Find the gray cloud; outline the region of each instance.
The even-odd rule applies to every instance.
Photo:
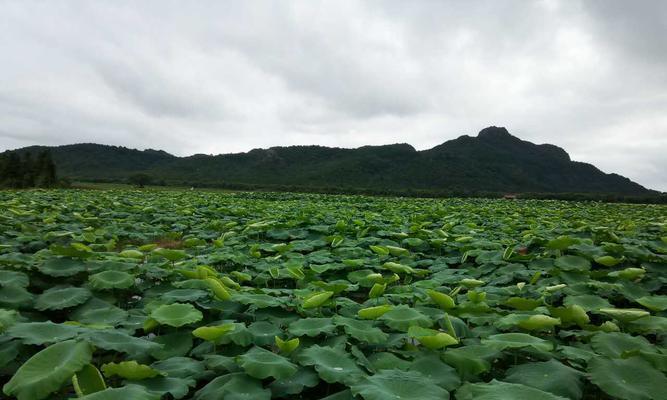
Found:
[[[309,144],[350,147],[406,141],[421,150],[490,125],[503,125],[522,139],[563,146],[575,160],[590,162],[607,172],[617,172],[652,188],[667,190],[667,18],[667,3],[660,1],[544,1],[413,2],[309,1],[284,2],[264,1],[203,1],[186,4],[171,1],[115,2],[64,2],[0,1],[0,150],[34,144],[94,142],[141,148],[160,148],[176,154],[233,152],[278,145]]]

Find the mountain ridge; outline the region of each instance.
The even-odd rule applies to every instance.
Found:
[[[569,155],[563,148],[550,144],[535,144],[512,135],[503,127],[492,126],[481,130],[477,136],[463,135],[428,149],[418,150],[406,143],[361,146],[357,148],[346,148],[311,145],[276,146],[265,149],[253,149],[247,152],[211,155],[197,154],[181,157],[156,149],[137,150],[124,147],[84,143],[50,147],[44,146],[29,146],[14,151],[23,152],[49,149],[61,175],[74,180],[91,181],[123,181],[131,174],[142,172],[170,184],[207,185],[241,184],[266,186],[281,185],[312,187],[333,187],[350,189],[464,191],[512,192],[542,192],[613,193],[631,195],[644,195],[656,193],[618,174],[603,172],[591,164],[571,160]]]

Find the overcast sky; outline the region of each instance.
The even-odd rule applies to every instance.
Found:
[[[0,150],[35,144],[54,145],[87,142],[160,149],[179,155],[236,152],[279,145],[314,144],[344,147],[405,142],[423,150],[464,134],[474,135],[488,125],[506,126],[513,135],[538,143],[553,143],[566,149],[575,160],[593,163],[605,172],[617,172],[651,188],[667,191],[667,1],[499,1],[240,1],[0,1]]]

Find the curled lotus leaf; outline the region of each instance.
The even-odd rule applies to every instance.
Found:
[[[111,270],[100,272],[89,276],[89,281],[92,287],[99,290],[116,289],[126,289],[134,285],[135,281],[135,277],[127,272]]]
[[[206,326],[200,327],[192,331],[193,336],[209,341],[215,341],[219,340],[222,336],[234,330],[236,326],[232,323],[228,323],[219,325],[211,326]]]
[[[85,288],[73,287],[55,287],[45,291],[35,299],[35,308],[40,311],[51,310],[58,310],[72,307],[86,302],[91,296],[91,292]]]
[[[447,310],[455,307],[455,303],[454,299],[450,296],[444,293],[438,292],[439,291],[428,289],[427,294],[431,300],[444,310]]]
[[[321,306],[334,295],[334,291],[325,291],[321,292],[316,292],[311,294],[304,298],[302,305],[304,309],[316,308]]]
[[[358,316],[363,319],[376,319],[382,316],[394,308],[390,305],[382,305],[360,309],[358,312]]]
[[[163,305],[158,307],[151,312],[150,317],[152,318],[162,325],[166,325],[174,327],[178,327],[200,321],[203,317],[203,314],[193,306],[189,304],[173,303],[175,304]]]
[[[287,378],[295,374],[298,370],[298,366],[292,363],[286,358],[260,347],[254,347],[244,354],[238,357],[239,365],[245,370],[247,374],[255,378],[262,379],[270,377],[277,379],[282,379]]]
[[[408,330],[408,336],[415,339],[428,349],[440,349],[452,345],[458,344],[458,340],[447,333],[431,329],[419,327],[420,326],[411,326]]]
[[[40,400],[48,397],[51,393],[56,391],[76,373],[92,360],[92,348],[87,342],[78,342],[74,340],[66,340],[47,347],[34,355],[21,365],[9,381],[3,386],[3,392],[9,396],[14,396],[19,400]]]
[[[160,371],[154,369],[148,365],[140,364],[133,360],[129,361],[125,361],[118,363],[114,362],[103,364],[101,368],[105,376],[108,377],[118,376],[130,380],[140,380],[155,377],[160,375]]]
[[[612,308],[603,308],[596,311],[603,314],[622,322],[629,322],[634,321],[641,318],[647,317],[651,314],[648,311],[640,309],[636,309],[632,308],[630,309]]]
[[[93,364],[88,364],[72,376],[72,383],[77,394],[80,397],[97,392],[105,390],[107,387],[105,382],[99,370]]]
[[[555,318],[545,315],[532,315],[526,319],[519,321],[517,325],[522,328],[528,330],[547,330],[551,329],[555,326],[561,324],[561,320],[559,318]]]
[[[300,338],[295,338],[288,340],[282,340],[279,336],[275,336],[275,342],[280,351],[285,354],[289,354],[296,350],[300,344]]]

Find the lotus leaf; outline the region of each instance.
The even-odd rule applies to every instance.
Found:
[[[444,399],[449,399],[449,393],[441,387],[431,382],[422,374],[416,371],[387,370],[383,370],[371,376],[366,377],[356,384],[351,386],[352,392],[361,396],[366,400],[409,399],[439,400]]]
[[[15,396],[19,400],[39,400],[48,397],[51,393],[56,391],[77,372],[90,362],[92,358],[92,348],[88,343],[71,340],[66,340],[52,345],[42,350],[23,363],[9,381],[4,385],[3,390],[4,394]]]
[[[174,327],[178,327],[200,321],[203,317],[202,313],[190,304],[185,304],[175,303],[173,304],[160,306],[151,312],[151,317],[161,324],[164,325],[168,325]]]
[[[295,374],[299,370],[297,366],[284,357],[258,347],[255,347],[239,357],[239,365],[245,370],[247,374],[255,378],[262,379],[272,377],[275,379],[282,379],[287,378]]]
[[[35,308],[40,311],[49,310],[59,310],[75,306],[83,303],[91,297],[91,292],[85,288],[69,287],[55,287],[45,291],[35,299]]]

